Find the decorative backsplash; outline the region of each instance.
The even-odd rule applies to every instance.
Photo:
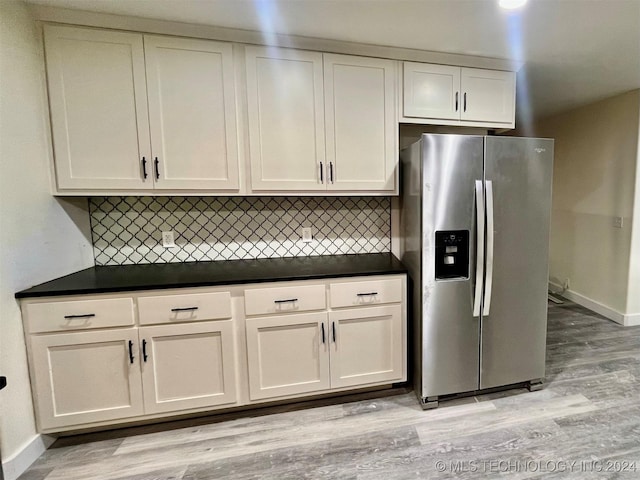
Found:
[[[93,246],[96,265],[113,265],[223,260],[390,252],[391,243],[391,203],[389,197],[90,197],[89,202]],[[163,248],[161,231],[174,231],[176,247]],[[302,243],[301,238],[301,227],[312,227],[313,239],[311,243]]]

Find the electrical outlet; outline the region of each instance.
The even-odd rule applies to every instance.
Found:
[[[310,227],[302,227],[301,231],[302,241],[302,242],[307,243],[309,243],[313,241],[312,228]]]
[[[168,248],[175,247],[174,235],[174,231],[162,231],[162,245],[164,248]]]
[[[619,228],[619,229],[623,228],[623,217],[614,217],[614,219],[613,224],[614,228]]]

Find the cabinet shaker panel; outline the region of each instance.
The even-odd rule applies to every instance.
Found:
[[[70,27],[45,25],[44,29],[45,49],[57,184],[59,189],[153,189],[153,180],[148,176],[144,178],[143,159],[151,166],[143,42],[140,34]]]

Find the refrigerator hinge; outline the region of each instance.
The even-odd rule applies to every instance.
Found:
[[[532,392],[542,390],[543,386],[543,380],[541,379],[538,379],[534,380],[528,381],[526,385],[529,391]]]
[[[427,410],[437,408],[439,404],[437,395],[436,397],[423,397],[419,400],[421,400],[421,406],[423,410]]]

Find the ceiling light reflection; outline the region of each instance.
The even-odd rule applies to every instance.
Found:
[[[499,6],[505,9],[514,9],[519,8],[525,5],[527,1],[528,0],[499,0]]]

